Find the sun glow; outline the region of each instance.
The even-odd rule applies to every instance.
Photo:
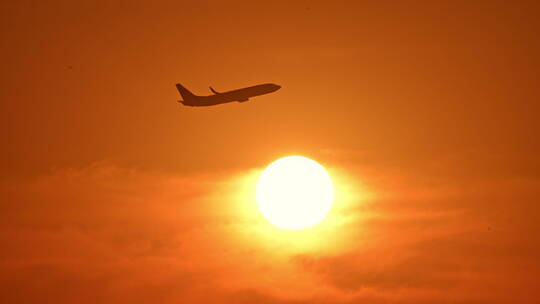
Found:
[[[265,218],[274,225],[280,228],[290,230],[299,230],[313,226],[323,220],[331,209],[334,196],[334,190],[332,180],[323,166],[311,159],[301,156],[287,156],[279,159],[270,164],[262,173],[256,187],[256,198],[259,209]]]

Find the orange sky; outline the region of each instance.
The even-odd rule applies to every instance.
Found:
[[[540,170],[538,134],[540,50],[540,5],[534,1],[305,1],[112,1],[14,1],[0,4],[0,50],[3,60],[0,131],[3,141],[0,158],[0,303],[538,303],[537,285],[540,266],[539,218]],[[270,226],[258,213],[253,203],[253,185],[261,169],[278,157],[294,153],[311,157],[327,167],[337,186],[336,204],[324,224],[302,232],[284,232]],[[235,103],[207,108],[192,108],[179,106],[175,83],[179,81],[199,95],[209,94],[208,85],[223,91],[271,81],[283,87],[277,92],[241,104]]]

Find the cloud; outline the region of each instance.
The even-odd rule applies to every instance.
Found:
[[[122,168],[106,163],[99,163],[85,168],[60,170],[38,178],[23,180],[2,180],[0,190],[4,199],[1,206],[0,241],[3,249],[0,253],[0,281],[2,302],[42,302],[44,298],[59,303],[81,302],[83,298],[90,302],[166,303],[189,302],[219,302],[226,297],[242,303],[248,298],[262,298],[264,294],[291,285],[290,290],[307,291],[313,284],[307,279],[292,284],[283,279],[292,268],[290,262],[274,268],[284,257],[271,254],[284,242],[266,243],[256,240],[257,236],[268,235],[264,230],[267,225],[252,224],[260,220],[260,215],[253,212],[253,202],[246,198],[246,179],[252,179],[256,171],[232,172],[184,176],[146,172]],[[269,295],[268,303],[299,294],[294,291],[289,294]]]
[[[388,190],[371,204],[374,215],[361,223],[363,233],[358,233],[358,243],[369,242],[366,246],[358,245],[348,253],[333,256],[317,257],[306,255],[295,256],[294,262],[323,279],[325,283],[352,295],[349,300],[357,302],[356,296],[369,291],[380,293],[377,299],[385,299],[390,303],[396,303],[445,301],[455,303],[504,303],[516,301],[516,293],[525,304],[537,300],[529,292],[534,284],[540,265],[534,258],[540,251],[540,242],[533,240],[534,231],[539,231],[536,200],[539,196],[540,180],[533,178],[528,174],[522,177],[512,176],[505,178],[487,173],[483,177],[465,181],[451,177],[430,182],[429,177],[417,172],[416,176],[396,174],[387,169],[386,175],[374,181],[369,187]],[[457,165],[446,162],[445,166],[451,167]]]
[[[522,294],[525,302],[534,300],[534,274],[540,270],[536,257],[540,247],[533,234],[537,226],[537,196],[540,182],[532,178],[478,179],[465,185],[452,178],[430,182],[429,176],[404,174],[384,168],[375,175],[358,167],[338,167],[331,170],[341,195],[328,220],[315,230],[295,233],[280,231],[269,226],[259,215],[250,196],[258,170],[249,170],[181,176],[122,168],[109,163],[98,163],[85,168],[61,170],[33,179],[5,179],[0,182],[2,197],[0,231],[0,301],[8,303],[31,303],[51,301],[57,303],[146,303],[150,302],[171,303],[185,302],[212,303],[415,303],[445,302],[460,303],[509,302],[515,294]]]

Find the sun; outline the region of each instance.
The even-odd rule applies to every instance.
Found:
[[[334,197],[334,188],[331,178],[322,165],[311,159],[301,156],[287,156],[272,162],[261,174],[256,187],[256,200],[260,211],[269,222],[280,228],[290,230],[299,230],[313,226],[323,220],[331,209]]]

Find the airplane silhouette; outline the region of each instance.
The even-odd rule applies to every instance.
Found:
[[[246,102],[251,97],[267,94],[276,91],[282,87],[271,83],[262,84],[225,92],[218,92],[211,87],[209,88],[215,95],[203,96],[199,96],[195,95],[179,83],[177,83],[176,86],[183,100],[177,101],[186,106],[211,106],[235,101],[240,102]]]

